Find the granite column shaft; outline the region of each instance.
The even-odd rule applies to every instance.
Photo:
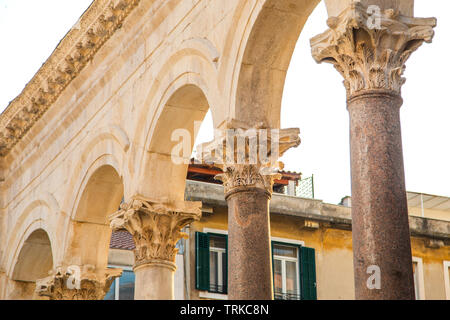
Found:
[[[228,215],[229,249],[228,295],[231,300],[269,300],[273,299],[270,231],[269,208],[270,193],[265,190],[254,187],[242,187],[232,191],[226,195],[228,206]]]
[[[353,95],[348,102],[348,109],[350,116],[351,178],[352,184],[352,232],[354,260],[355,294],[358,299],[384,299],[393,300],[414,299],[414,288],[407,202],[404,173],[399,109],[402,103],[401,97],[397,93],[372,90]],[[377,278],[369,278],[372,273]]]

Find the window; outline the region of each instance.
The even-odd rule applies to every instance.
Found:
[[[216,293],[227,294],[227,236],[222,234],[196,232],[196,289]]]
[[[418,274],[418,266],[417,268],[418,263],[417,262],[413,262],[413,270],[414,284],[415,296],[416,300],[418,299],[419,295],[419,290],[418,281],[419,283]]]
[[[423,271],[423,263],[422,258],[414,257],[412,257],[413,263],[413,270],[414,284],[415,296],[416,300],[425,300],[424,278]]]
[[[225,275],[227,270],[226,236],[209,234],[210,275],[210,287],[209,291],[217,293],[226,293],[227,280]]]
[[[275,299],[292,300],[317,300],[316,287],[315,258],[315,249],[304,247],[302,242],[293,240],[294,243],[288,243],[279,238],[272,238],[277,241],[272,241],[272,255],[273,273],[274,295]],[[199,296],[207,298],[222,299],[227,292],[227,244],[228,240],[226,234],[219,234],[220,231],[211,230],[211,233],[196,232],[195,240],[196,244],[196,289],[203,291]]]
[[[273,259],[274,289],[274,295],[275,299],[288,300],[300,300],[299,264],[299,247],[276,243],[272,243]]]
[[[317,300],[316,285],[315,258],[315,250],[301,245],[272,241],[272,251],[274,282],[274,298],[278,300]]]
[[[110,288],[104,299],[105,300],[134,300],[135,276],[131,269],[132,268],[122,267],[123,271],[122,276],[115,279]]]
[[[450,261],[445,261],[443,262],[444,268],[444,279],[446,298],[448,300],[450,300]]]

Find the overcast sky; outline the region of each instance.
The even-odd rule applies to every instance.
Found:
[[[317,65],[311,57],[309,39],[313,36],[326,30],[326,7],[321,3],[308,21],[300,37],[289,68],[283,98],[281,124],[283,128],[300,127],[302,143],[298,148],[290,150],[282,159],[286,170],[302,172],[305,178],[314,173],[316,198],[332,203],[338,203],[343,196],[350,194],[349,122],[341,76],[330,64]],[[450,65],[447,57],[450,52],[450,0],[416,0],[415,12],[418,17],[438,17],[438,25],[433,43],[424,45],[409,59],[405,74],[407,81],[402,90],[404,104],[401,111],[403,146],[407,190],[446,196],[450,196],[450,100],[448,96]],[[88,0],[0,0],[0,110],[4,109],[22,90],[68,31],[75,23],[92,1]],[[196,143],[212,140],[213,135],[211,118],[208,113]]]

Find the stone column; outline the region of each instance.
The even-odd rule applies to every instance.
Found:
[[[135,300],[174,300],[174,273],[176,269],[175,261],[178,250],[175,246],[180,239],[188,236],[180,230],[185,226],[201,217],[201,202],[158,203],[142,197],[134,197],[129,203],[121,204],[121,210],[110,217],[113,230],[125,229],[132,234],[136,246],[134,271],[135,275]]]
[[[347,92],[347,106],[350,117],[351,170],[352,192],[352,229],[354,260],[355,294],[357,299],[414,299],[414,289],[410,239],[403,159],[399,109],[402,104],[401,87],[405,81],[402,76],[407,58],[425,42],[431,42],[436,19],[421,19],[403,16],[393,9],[381,11],[377,19],[370,15],[367,7],[359,3],[354,3],[338,16],[329,18],[327,22],[330,29],[311,40],[313,58],[318,62],[330,62],[342,74]]]
[[[273,300],[272,262],[271,253],[269,205],[274,179],[279,178],[278,170],[273,170],[274,161],[268,159],[276,160],[289,148],[300,144],[299,129],[288,129],[277,132],[276,145],[278,150],[273,150],[272,142],[274,140],[270,130],[260,129],[266,131],[264,141],[256,137],[260,134],[254,129],[241,128],[236,131],[232,129],[225,135],[208,144],[203,145],[201,149],[208,155],[205,159],[222,168],[224,172],[215,177],[223,182],[225,195],[228,207],[228,297],[232,300]],[[242,138],[241,144],[236,141]],[[270,161],[262,161],[262,157]]]
[[[102,300],[108,291],[115,278],[121,276],[123,270],[119,269],[105,269],[97,270],[93,265],[74,266],[59,267],[50,272],[50,276],[36,281],[36,295],[43,297],[47,297],[51,300]]]

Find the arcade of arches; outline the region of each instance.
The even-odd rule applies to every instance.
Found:
[[[108,269],[108,249],[112,230],[128,229],[135,242],[136,299],[173,299],[176,244],[184,235],[180,229],[201,218],[201,203],[185,201],[184,196],[189,157],[180,153],[174,162],[172,133],[179,128],[190,134],[189,149],[194,148],[195,126],[210,109],[215,129],[279,129],[281,101],[286,73],[297,40],[303,27],[319,0],[192,0],[95,0],[80,19],[79,28],[71,29],[32,80],[0,116],[1,207],[0,218],[0,299],[102,299],[118,272]],[[399,118],[403,69],[409,56],[425,42],[432,42],[435,18],[414,18],[414,0],[326,0],[329,30],[317,30],[318,36],[310,40],[315,61],[331,63],[343,75],[351,124],[352,209],[355,292],[358,299],[414,299],[413,278]],[[262,163],[224,166],[222,175],[229,209],[229,268],[233,270],[228,279],[229,299],[273,299],[268,210],[274,176],[262,174]],[[366,285],[367,267],[378,265],[382,271],[381,290],[370,290]],[[283,152],[300,144],[297,129],[281,129]],[[371,28],[367,9],[370,4],[380,7],[379,27]],[[209,151],[222,138],[218,136],[204,148]],[[79,285],[70,278],[77,273]]]

